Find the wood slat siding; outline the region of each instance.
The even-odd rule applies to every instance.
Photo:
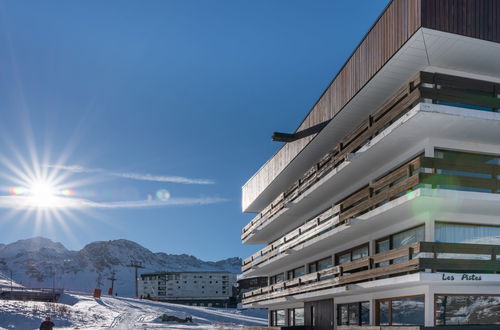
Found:
[[[421,8],[422,12],[421,19],[422,27],[453,33],[484,40],[500,42],[500,2],[496,0],[421,0]]]
[[[365,37],[299,126],[296,131],[305,129],[332,118],[338,113],[385,64],[413,34],[421,27],[442,31],[495,42],[500,42],[500,1],[496,0],[394,0],[386,9]],[[281,172],[315,136],[314,135],[284,145],[243,187],[243,207],[248,206]]]
[[[421,18],[420,0],[394,0],[379,18],[351,56],[335,77],[329,86],[324,92],[296,131],[300,131],[316,125],[334,117],[352,98],[382,67],[417,30],[420,26]],[[312,135],[284,145],[243,187],[243,204],[244,208],[260,194],[299,153],[316,135]]]

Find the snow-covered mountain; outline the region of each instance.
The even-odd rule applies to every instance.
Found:
[[[240,273],[241,259],[236,257],[214,262],[207,262],[186,254],[178,255],[163,253],[155,253],[134,242],[122,239],[110,241],[99,241],[88,244],[79,251],[70,251],[61,244],[42,237],[31,238],[8,244],[0,244],[0,274],[9,275],[12,270],[14,281],[29,287],[54,287],[89,292],[96,288],[107,290],[110,286],[109,278],[114,274],[117,279],[115,283],[115,290],[119,295],[130,296],[134,295],[134,270],[126,265],[132,263],[140,263],[145,269],[139,269],[139,273],[159,271],[229,271],[235,273]]]

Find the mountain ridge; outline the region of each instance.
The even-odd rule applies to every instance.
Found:
[[[163,252],[153,252],[137,243],[129,240],[123,239],[90,242],[78,251],[72,251],[65,248],[63,244],[56,242],[44,237],[35,237],[6,244],[0,244],[0,272],[7,276],[12,271],[14,281],[28,287],[55,287],[87,292],[91,292],[95,288],[100,288],[106,291],[109,286],[108,279],[113,276],[118,279],[115,283],[115,291],[121,295],[132,296],[135,290],[134,275],[134,270],[127,266],[131,263],[140,263],[144,268],[138,273],[144,273],[160,271],[227,271],[235,273],[240,273],[241,258],[234,257],[216,261],[204,261],[187,254],[170,254]]]

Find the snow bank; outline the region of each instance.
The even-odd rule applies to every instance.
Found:
[[[50,316],[58,329],[106,329],[110,328],[121,329],[236,329],[241,328],[245,325],[267,325],[267,312],[263,310],[248,310],[222,309],[203,307],[187,306],[128,298],[106,297],[95,299],[88,295],[74,294],[64,294],[60,303],[29,302],[0,300],[0,329],[37,329],[45,316]],[[175,316],[183,319],[189,316],[193,319],[193,323],[160,322],[159,317],[164,314]]]

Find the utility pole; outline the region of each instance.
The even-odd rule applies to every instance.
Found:
[[[114,289],[114,282],[118,279],[115,276],[115,272],[113,271],[111,275],[111,277],[107,278],[107,279],[111,281],[111,287],[110,294],[113,295]]]
[[[135,284],[135,295],[137,299],[138,297],[138,269],[141,268],[145,268],[140,264],[132,262],[130,262],[132,263],[126,266],[129,267],[135,268],[135,278],[134,276]]]

